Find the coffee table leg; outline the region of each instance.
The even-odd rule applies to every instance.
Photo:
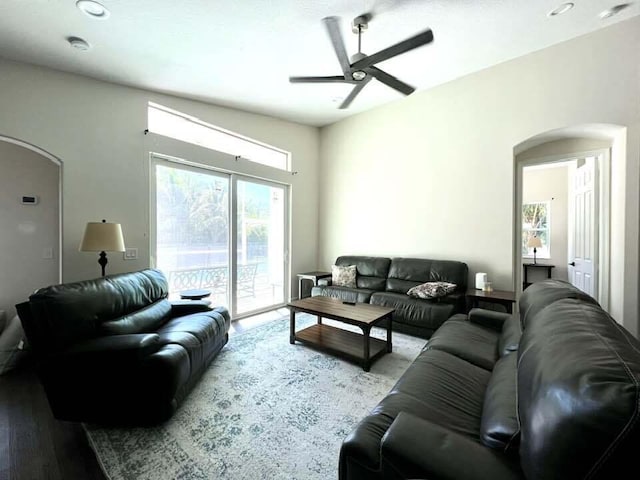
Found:
[[[317,318],[317,324],[322,324],[322,317],[318,315]]]
[[[363,368],[365,372],[369,372],[370,368],[370,333],[371,327],[361,327],[363,331],[364,347],[364,351]]]
[[[392,352],[392,318],[390,314],[388,318],[387,333],[386,345],[387,347],[387,352],[390,353]]]
[[[290,309],[290,344],[294,344],[295,342],[295,310],[291,308]]]

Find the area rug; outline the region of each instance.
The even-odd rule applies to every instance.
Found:
[[[109,480],[174,479],[295,479],[337,479],[339,450],[343,440],[355,426],[388,392],[424,346],[425,340],[399,334],[393,334],[393,352],[380,357],[366,373],[359,366],[299,344],[290,346],[288,316],[262,326],[234,335],[172,418],[164,424],[153,428],[107,428],[85,425],[89,440]],[[297,329],[316,321],[314,316],[300,315],[296,317]],[[371,335],[385,339],[386,332],[375,328]]]

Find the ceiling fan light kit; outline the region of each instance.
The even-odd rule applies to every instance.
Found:
[[[347,54],[339,23],[340,19],[336,17],[327,17],[323,20],[342,70],[342,75],[330,76],[307,76],[303,77],[293,76],[288,78],[291,83],[345,83],[355,85],[347,98],[340,104],[339,109],[346,109],[369,81],[373,78],[405,95],[413,93],[416,89],[373,65],[429,43],[433,42],[433,32],[428,29],[401,42],[397,43],[370,56],[361,52],[361,41],[362,33],[368,29],[368,23],[372,17],[369,13],[355,18],[351,25],[353,33],[358,34],[358,52],[350,57]]]

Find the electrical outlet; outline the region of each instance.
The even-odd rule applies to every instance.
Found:
[[[45,247],[43,250],[42,254],[42,258],[45,259],[53,259],[54,257],[53,252],[53,248],[51,247]]]
[[[136,248],[126,248],[126,249],[123,256],[124,260],[134,260],[138,259],[138,249]]]

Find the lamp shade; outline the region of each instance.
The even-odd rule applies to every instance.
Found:
[[[529,238],[527,245],[528,248],[540,248],[542,247],[542,243],[540,238],[536,236]]]
[[[80,251],[99,251],[125,252],[125,247],[120,223],[94,222],[90,222],[86,225],[82,241],[79,248]]]

